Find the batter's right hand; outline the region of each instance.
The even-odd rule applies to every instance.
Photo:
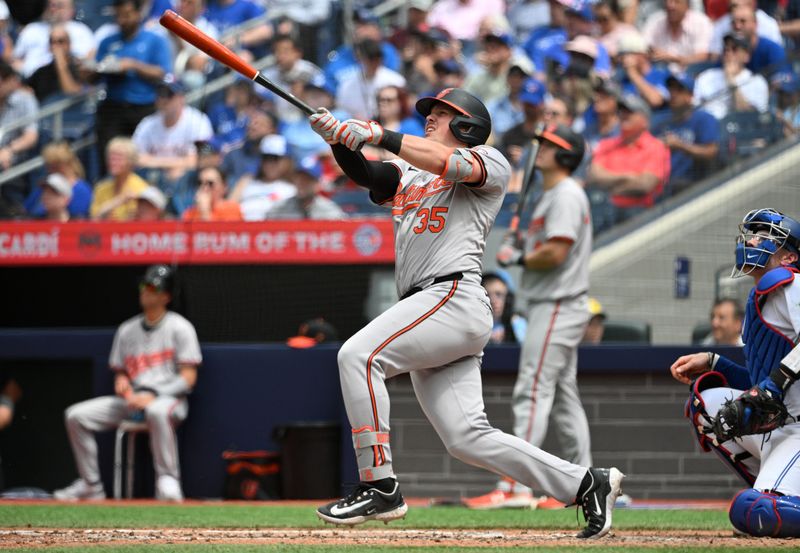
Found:
[[[114,386],[115,392],[116,395],[125,398],[132,392],[131,382],[129,378],[126,374],[120,372],[116,374]]]
[[[326,108],[319,108],[316,112],[308,117],[309,122],[313,130],[324,139],[327,144],[337,144],[338,140],[333,136],[342,125]]]
[[[689,384],[699,376],[704,373],[710,370],[708,353],[702,352],[679,357],[671,366],[670,369],[673,378],[685,384]]]

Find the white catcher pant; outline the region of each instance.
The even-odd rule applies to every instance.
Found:
[[[342,390],[349,420],[354,432],[354,444],[362,481],[393,475],[390,444],[385,436],[377,439],[380,445],[359,446],[359,438],[371,432],[390,433],[390,403],[385,384],[386,379],[404,373],[409,373],[419,403],[450,454],[464,462],[543,490],[565,503],[573,501],[587,468],[563,460],[543,451],[523,440],[491,427],[484,411],[480,373],[482,351],[490,336],[492,320],[488,297],[474,275],[459,281],[436,284],[396,304],[371,322],[343,345],[338,356]]]
[[[102,396],[74,404],[65,410],[65,420],[68,434],[79,474],[86,482],[93,483],[100,481],[97,454],[97,445],[94,432],[104,431],[116,428],[119,424],[131,414],[124,399],[118,396]],[[175,427],[186,418],[188,411],[187,399],[168,396],[159,396],[145,408],[145,417],[149,430],[151,449],[154,459],[156,476],[168,475],[180,479],[180,471]]]
[[[753,475],[757,475],[753,488],[757,490],[777,491],[785,495],[800,496],[800,423],[794,422],[774,431],[767,438],[762,434],[746,436],[726,441],[723,445],[734,454],[748,451],[753,456],[743,461]],[[713,388],[701,392],[708,415],[714,417],[725,401],[740,396],[744,391],[728,388]]]

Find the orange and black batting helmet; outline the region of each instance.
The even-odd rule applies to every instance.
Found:
[[[473,95],[461,89],[455,88],[446,88],[434,97],[423,97],[416,102],[416,110],[424,117],[428,116],[436,103],[442,103],[453,109],[458,113],[452,120],[449,125],[451,131],[458,140],[470,146],[484,144],[488,139],[491,133],[491,119],[488,111],[483,102]]]

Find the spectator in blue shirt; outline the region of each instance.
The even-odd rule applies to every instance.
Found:
[[[523,49],[527,55],[533,62],[538,78],[543,79],[548,72],[547,62],[544,54],[553,48],[562,47],[567,41],[565,7],[557,0],[548,0],[550,15],[550,25],[533,30],[525,41]]]
[[[751,4],[741,4],[734,7],[731,11],[731,28],[733,32],[742,34],[750,41],[751,49],[751,57],[746,66],[751,72],[761,74],[769,81],[771,77],[782,72],[789,71],[786,53],[783,46],[758,34],[755,10]]]
[[[668,104],[670,115],[662,122],[653,121],[653,134],[661,138],[670,149],[670,176],[666,192],[671,195],[679,192],[700,180],[706,175],[717,157],[719,150],[720,130],[718,121],[709,113],[693,106],[694,81],[688,74],[671,74],[666,81],[670,96]]]
[[[141,22],[141,0],[114,0],[115,18],[120,30],[106,38],[98,46],[96,58],[97,62],[89,78],[104,80],[106,85],[106,98],[98,105],[96,117],[97,121],[97,150],[102,164],[100,174],[105,174],[105,147],[114,136],[131,136],[141,119],[155,111],[156,87],[172,69],[169,44],[164,38],[143,28]]]
[[[663,107],[669,96],[665,83],[669,74],[667,70],[654,67],[649,59],[647,45],[641,35],[629,34],[622,37],[619,42],[618,47],[619,63],[620,67],[619,78],[623,95],[632,94],[642,97],[653,110]]]
[[[244,176],[251,177],[255,176],[259,169],[261,162],[261,154],[260,145],[262,140],[265,136],[277,133],[277,122],[275,116],[259,108],[252,108],[249,113],[245,140],[241,146],[230,151],[223,157],[221,169],[234,190]]]
[[[208,110],[208,115],[215,133],[215,138],[220,149],[225,152],[240,145],[245,140],[249,111],[259,102],[252,82],[242,77],[225,89],[224,101],[213,104]]]
[[[532,76],[532,71],[524,69],[519,63],[515,63],[509,68],[507,76],[508,94],[500,99],[487,103],[487,108],[491,114],[492,118],[492,130],[495,135],[499,136],[503,134],[512,127],[520,123],[524,120],[524,113],[522,103],[519,98],[519,95],[526,79]]]
[[[53,142],[44,147],[41,154],[48,174],[61,174],[71,187],[71,195],[67,208],[71,219],[88,219],[92,197],[92,187],[85,179],[84,167],[67,142]],[[25,201],[24,207],[29,216],[35,218],[45,218],[46,211],[41,199],[43,187],[35,186]]]

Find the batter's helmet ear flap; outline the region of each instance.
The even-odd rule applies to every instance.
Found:
[[[541,138],[557,146],[558,148],[555,154],[555,161],[571,173],[575,171],[580,165],[584,157],[586,148],[584,138],[564,125],[560,125],[547,127],[541,134]]]
[[[428,116],[436,103],[442,103],[455,110],[457,114],[450,123],[449,127],[454,136],[460,141],[470,146],[484,144],[488,139],[491,133],[491,117],[485,105],[475,96],[461,89],[453,88],[443,89],[436,97],[424,97],[417,101],[416,106],[417,111],[424,117]]]

